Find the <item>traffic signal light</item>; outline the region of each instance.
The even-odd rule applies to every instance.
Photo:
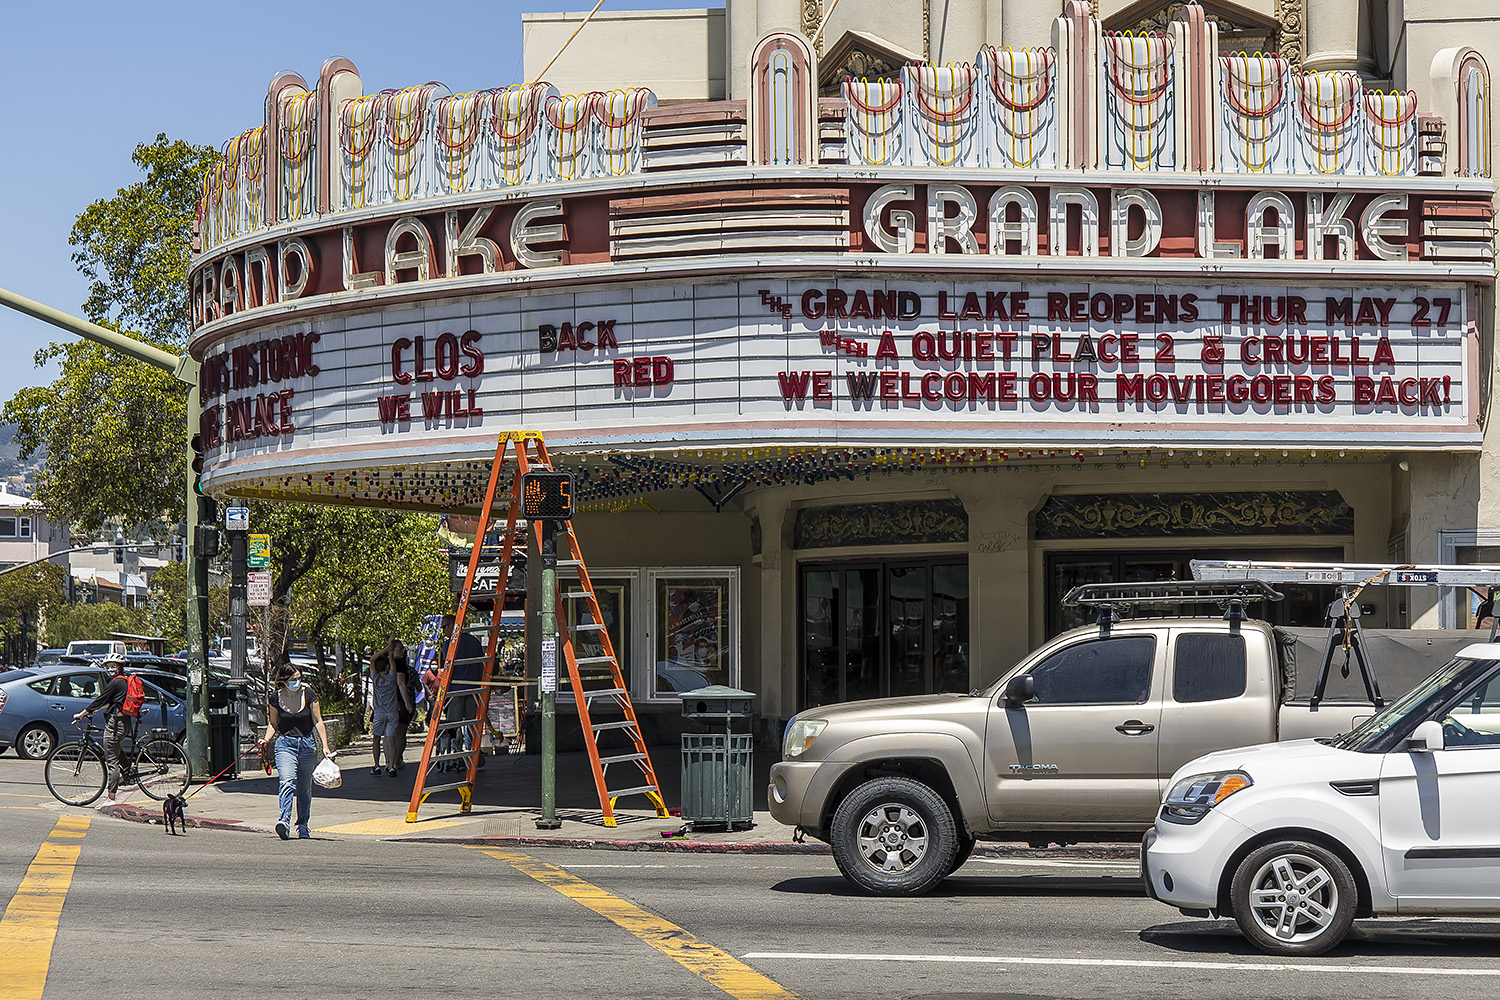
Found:
[[[191,466],[192,474],[192,489],[194,494],[198,496],[207,496],[202,481],[206,450],[202,434],[195,434],[191,436],[190,445],[192,452]]]

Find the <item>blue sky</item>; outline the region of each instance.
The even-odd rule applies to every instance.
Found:
[[[87,290],[66,241],[74,219],[89,203],[141,178],[129,157],[134,146],[158,134],[215,146],[261,121],[265,91],[273,75],[288,69],[313,82],[326,58],[344,55],[358,67],[367,92],[437,80],[456,92],[521,83],[521,12],[588,11],[593,0],[481,0],[465,4],[394,3],[374,0],[352,3],[237,4],[77,0],[71,3],[6,5],[6,50],[0,61],[0,144],[0,286],[77,315]],[[33,365],[35,350],[66,333],[0,307],[0,337],[6,361],[0,365],[0,399],[8,399],[22,386],[49,383],[58,373]],[[607,0],[602,11],[723,6],[722,0]]]

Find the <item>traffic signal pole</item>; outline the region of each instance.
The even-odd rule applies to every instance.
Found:
[[[187,575],[187,620],[190,679],[196,691],[187,729],[187,751],[192,774],[208,776],[207,674],[207,563],[199,554],[195,528],[202,514],[198,505],[207,499],[194,491],[195,477],[190,470],[185,492],[190,571]],[[0,304],[167,372],[190,387],[187,404],[187,431],[189,436],[197,432],[201,409],[198,391],[199,363],[189,356],[180,356],[124,334],[63,312],[0,287]]]

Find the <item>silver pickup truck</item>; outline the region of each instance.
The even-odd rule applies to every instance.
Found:
[[[866,892],[891,895],[927,892],[967,860],[977,839],[1017,841],[1038,845],[1138,839],[1153,823],[1169,778],[1182,763],[1218,749],[1342,733],[1375,710],[1364,688],[1352,684],[1343,663],[1326,670],[1322,630],[1283,630],[1260,621],[1162,617],[1076,629],[1049,641],[983,691],[845,703],[803,711],[787,723],[782,761],[772,767],[768,798],[772,817],[829,843],[843,875]],[[1372,636],[1403,655],[1375,655],[1388,697],[1400,694],[1446,660],[1474,634],[1432,631]],[[1313,697],[1320,672],[1329,688]]]

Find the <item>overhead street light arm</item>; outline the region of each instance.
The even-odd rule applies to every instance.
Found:
[[[37,559],[0,569],[0,576],[42,563],[56,557],[82,551],[98,549],[100,546],[92,544],[57,551]],[[148,542],[146,543],[109,543],[104,547],[110,549],[135,549],[156,547],[160,543]]]
[[[68,314],[0,287],[0,305],[4,305],[82,337],[102,344],[172,374],[178,380],[189,385],[197,385],[199,363],[189,356],[180,356],[119,332]]]

